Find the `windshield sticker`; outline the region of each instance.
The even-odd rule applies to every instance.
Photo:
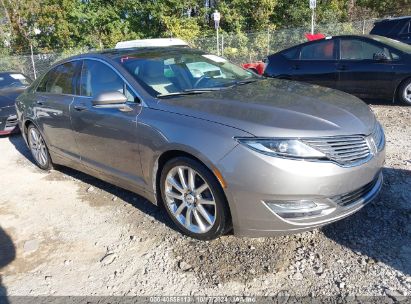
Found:
[[[175,58],[169,58],[164,60],[164,65],[171,65],[175,64]]]
[[[205,55],[201,55],[204,57],[208,59],[218,63],[222,63],[227,62],[227,60],[223,58],[217,56],[215,55],[207,54]]]
[[[21,74],[10,74],[10,75],[13,79],[20,80],[25,80],[26,78]]]

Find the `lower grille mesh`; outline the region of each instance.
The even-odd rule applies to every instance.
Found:
[[[356,202],[360,199],[367,195],[374,187],[377,183],[379,179],[379,177],[378,177],[368,184],[352,192],[332,197],[331,199],[336,203],[341,206],[344,207],[348,206]]]

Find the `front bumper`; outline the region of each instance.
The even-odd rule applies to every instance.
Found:
[[[254,237],[284,235],[313,229],[339,220],[356,212],[373,199],[378,193],[382,185],[382,178],[381,169],[385,160],[385,148],[366,163],[358,166],[348,167],[342,167],[332,162],[314,161],[301,161],[278,158],[261,154],[239,145],[225,157],[221,161],[218,165],[228,186],[225,190],[228,200],[232,217],[235,234]],[[281,216],[270,208],[268,202],[289,202],[308,201],[329,206],[326,211],[321,214],[290,218]]]
[[[18,127],[18,123],[17,118],[16,111],[14,106],[8,106],[10,107],[5,107],[0,109],[0,135],[7,135],[13,133],[18,132],[19,128]]]

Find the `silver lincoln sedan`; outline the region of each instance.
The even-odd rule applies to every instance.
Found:
[[[368,106],[353,96],[331,89],[289,81],[262,78],[231,63],[220,57],[189,48],[167,47],[153,47],[103,51],[72,57],[56,64],[37,80],[19,97],[16,105],[20,127],[37,165],[47,171],[55,164],[72,167],[139,194],[154,203],[163,206],[176,227],[189,236],[203,240],[212,239],[232,230],[238,235],[253,236],[271,236],[304,231],[336,221],[356,212],[376,196],[382,185],[382,168],[385,157],[385,142],[383,130]]]

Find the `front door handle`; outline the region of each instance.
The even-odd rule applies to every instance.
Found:
[[[299,65],[296,65],[296,64],[292,66],[292,69],[295,70],[299,70],[300,69]]]
[[[75,105],[74,108],[75,110],[80,111],[86,110],[88,108],[84,105]]]
[[[43,105],[44,103],[45,102],[41,100],[37,100],[36,103],[38,105]]]
[[[346,65],[339,65],[338,67],[337,65],[337,70],[342,71],[347,70],[348,69]]]

